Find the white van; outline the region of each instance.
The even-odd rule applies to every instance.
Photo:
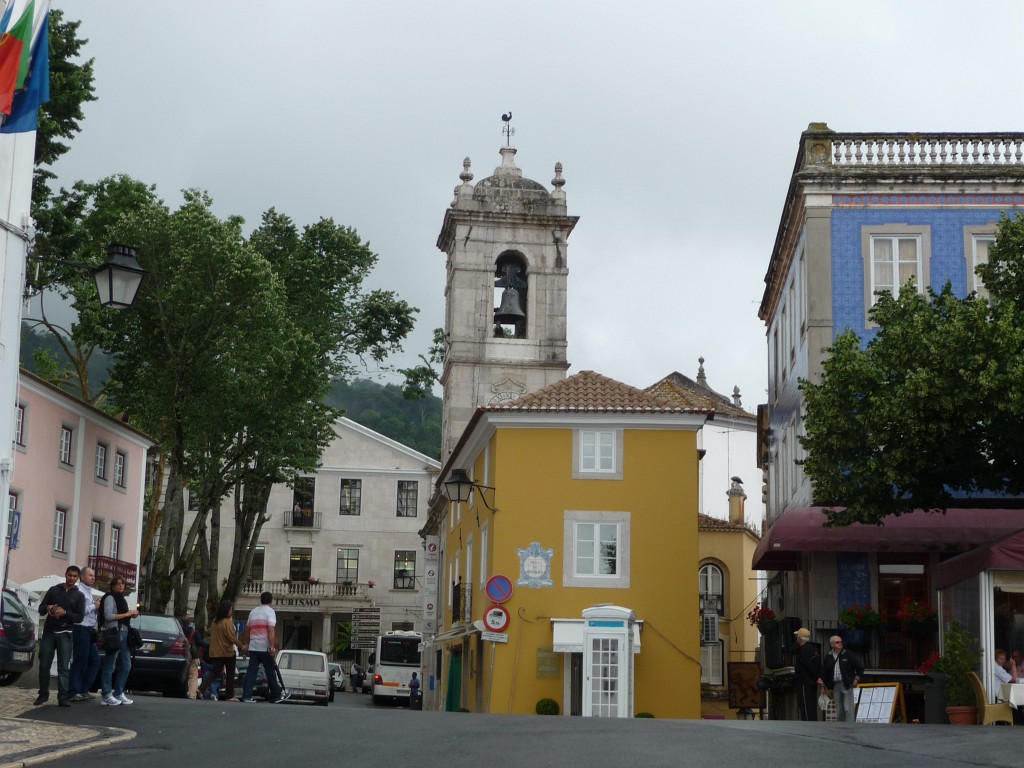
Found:
[[[326,653],[301,650],[280,650],[276,658],[277,664],[280,670],[285,688],[289,691],[289,701],[301,700],[312,701],[323,706],[327,706],[331,697],[331,678]]]

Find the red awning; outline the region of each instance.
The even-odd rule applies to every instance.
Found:
[[[883,525],[854,524],[844,528],[824,528],[826,518],[823,507],[805,507],[787,511],[767,530],[755,551],[752,566],[756,570],[797,570],[800,566],[801,552],[931,552],[960,553],[1001,539],[1024,528],[1024,509],[959,508],[937,513],[916,512],[888,519]]]
[[[937,588],[942,589],[962,581],[985,570],[1024,570],[1024,529],[997,541],[977,548],[943,562],[937,567],[935,580]]]

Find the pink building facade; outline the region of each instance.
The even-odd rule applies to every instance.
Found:
[[[50,574],[63,574],[68,565],[96,567],[99,586],[115,574],[127,576],[131,588],[137,583],[144,503],[147,452],[155,443],[142,433],[22,369],[15,416],[14,463],[8,498],[8,518],[6,534],[9,538],[15,509],[21,513],[17,548],[9,551],[9,579],[22,584]]]

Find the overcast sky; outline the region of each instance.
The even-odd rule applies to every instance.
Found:
[[[220,215],[241,214],[251,229],[271,206],[303,225],[325,217],[355,228],[380,257],[372,286],[391,288],[421,310],[403,365],[429,346],[432,329],[443,324],[444,255],[434,245],[466,155],[478,182],[498,166],[503,112],[512,110],[517,163],[527,176],[550,188],[555,162],[563,162],[569,213],[581,218],[569,241],[569,373],[590,369],[642,388],[675,370],[694,378],[702,355],[710,386],[727,395],[738,384],[748,411],[767,399],[766,342],[757,307],[801,133],[813,120],[839,131],[1022,131],[1015,58],[1024,26],[1024,2],[704,2],[418,1],[52,0],[71,19],[79,19],[85,55],[95,59],[97,101],[86,106],[82,131],[55,168],[62,185],[122,172],[156,186],[163,199],[176,207],[183,187],[208,190]]]

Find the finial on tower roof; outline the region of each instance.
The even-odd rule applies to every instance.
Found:
[[[703,387],[707,388],[707,380],[705,374],[704,365],[705,359],[701,356],[699,359],[699,368],[697,378],[697,383]]]
[[[509,112],[502,115],[502,119],[505,124],[503,127],[502,132],[506,137],[507,142],[506,146],[511,146],[510,142],[511,138],[515,133],[515,129],[511,125],[512,113],[511,110]]]
[[[741,397],[740,390],[738,386],[734,386],[733,391],[732,398],[733,402],[736,407],[742,407]]]

